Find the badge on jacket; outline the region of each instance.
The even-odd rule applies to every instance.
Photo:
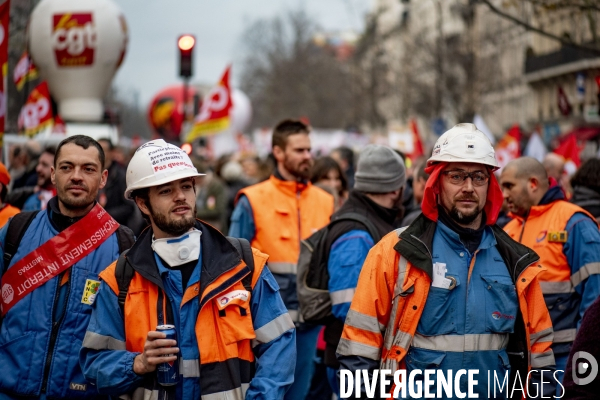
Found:
[[[561,243],[566,243],[568,235],[567,236],[567,231],[550,231],[552,232],[548,232],[548,242]]]
[[[81,302],[84,304],[91,305],[93,304],[101,282],[91,279],[87,279],[85,285]]]
[[[245,290],[235,290],[221,296],[217,298],[217,304],[219,309],[222,310],[226,307],[232,304],[241,305],[248,301],[249,297],[249,292]]]

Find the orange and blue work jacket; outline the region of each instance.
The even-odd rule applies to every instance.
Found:
[[[521,382],[525,382],[528,372],[533,369],[529,382],[542,382],[542,370],[549,370],[544,375],[543,394],[555,394],[556,383],[552,378],[554,359],[551,348],[552,326],[538,282],[538,276],[543,270],[535,253],[512,240],[498,226],[486,226],[479,248],[472,255],[462,244],[457,234],[441,222],[436,223],[421,214],[408,228],[390,233],[372,248],[364,264],[337,351],[341,367],[348,370],[405,369],[408,375],[412,370],[440,370],[479,369],[477,392],[480,398],[487,396],[488,370],[502,380],[510,373],[508,387],[512,388],[518,371]],[[443,260],[447,269],[446,278],[452,281],[448,288],[433,284],[434,267]],[[461,391],[466,392],[467,381],[460,380]]]
[[[556,365],[560,370],[566,368],[566,359],[576,335],[577,329],[585,311],[600,294],[600,232],[593,216],[578,206],[564,201],[564,197],[559,187],[553,187],[547,192],[538,205],[531,208],[526,218],[516,217],[503,228],[511,238],[533,249],[540,257],[545,270],[539,277],[541,288],[554,326],[554,340],[553,349],[556,356],[563,356],[565,365]]]
[[[238,194],[238,199],[232,218],[229,232],[229,236],[244,238],[250,241],[252,246],[269,255],[268,267],[280,285],[282,298],[293,320],[297,321],[298,302],[296,288],[297,263],[300,251],[300,242],[328,224],[334,208],[333,196],[308,182],[287,181],[272,175],[269,180],[243,189]]]
[[[195,228],[201,231],[201,255],[184,291],[180,271],[167,268],[151,248],[152,233],[150,229],[144,232],[126,256],[135,273],[130,284],[122,313],[117,300],[119,292],[114,263],[100,275],[102,280],[80,355],[80,362],[86,378],[95,385],[100,393],[113,396],[129,395],[134,399],[225,399],[282,398],[293,381],[296,354],[294,326],[278,293],[277,284],[265,265],[268,256],[253,249],[255,267],[252,279],[252,291],[248,293],[241,280],[251,272],[228,240],[213,228],[198,222]],[[174,393],[157,384],[154,374],[138,375],[133,371],[134,357],[143,352],[148,332],[165,323],[174,324],[177,331],[177,345],[180,349],[179,380]]]

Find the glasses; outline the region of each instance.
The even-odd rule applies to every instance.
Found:
[[[469,172],[461,170],[451,170],[442,172],[449,180],[452,184],[457,185],[463,185],[467,178],[471,178],[473,186],[482,186],[486,184],[489,180],[490,176],[480,171]]]

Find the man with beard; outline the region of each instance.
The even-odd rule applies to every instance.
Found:
[[[63,140],[58,146],[50,172],[50,180],[56,187],[57,195],[49,200],[45,211],[16,214],[0,232],[0,244],[5,254],[0,264],[2,295],[2,321],[0,331],[0,399],[101,398],[96,387],[86,382],[78,362],[79,345],[83,339],[99,282],[98,274],[133,244],[133,235],[128,228],[119,226],[95,200],[99,190],[106,184],[107,171],[103,169],[104,155],[102,148],[96,141],[86,136],[76,135]]]
[[[295,362],[295,333],[294,326],[279,295],[276,281],[265,266],[268,256],[248,246],[242,257],[232,242],[211,226],[195,219],[196,180],[200,175],[185,152],[161,139],[149,142],[139,148],[128,165],[126,198],[133,199],[150,224],[127,253],[100,274],[102,281],[80,355],[80,361],[86,378],[96,386],[101,393],[113,396],[129,395],[134,399],[197,399],[201,398],[228,399],[281,399],[292,382]],[[168,364],[179,368],[171,371],[174,381],[171,386],[162,386],[156,370]],[[169,339],[157,329],[157,325],[173,325],[176,331],[176,340]],[[245,262],[253,259],[253,268]]]
[[[37,182],[32,194],[28,197],[23,206],[21,211],[26,211],[45,210],[49,200],[56,195],[56,189],[51,178],[51,169],[53,165],[55,156],[55,147],[49,147],[44,149],[40,156],[35,170],[37,174]]]
[[[566,366],[568,357],[579,326],[586,310],[600,294],[600,234],[594,217],[582,208],[566,201],[563,190],[557,185],[551,186],[546,170],[542,164],[534,158],[522,157],[507,164],[500,175],[503,193],[513,220],[503,228],[513,239],[530,247],[540,255],[542,265],[547,269],[539,277],[542,291],[553,322],[554,334],[552,347],[556,358],[558,376],[562,379]]]
[[[304,400],[308,392],[312,376],[319,327],[298,322],[298,302],[296,288],[297,261],[300,251],[300,241],[307,238],[328,223],[334,208],[334,197],[314,185],[308,180],[312,163],[311,146],[308,126],[300,121],[294,120],[284,120],[275,127],[272,136],[272,151],[277,163],[275,171],[269,180],[240,190],[235,208],[231,220],[229,235],[246,239],[252,242],[252,246],[270,255],[268,266],[280,287],[283,300],[292,318],[297,325],[297,351],[298,355],[294,383],[286,395],[287,400]]]
[[[502,193],[493,173],[498,167],[493,148],[488,138],[472,124],[459,124],[442,135],[436,143],[426,169],[429,176],[424,192],[421,215],[409,226],[390,233],[371,249],[363,266],[337,351],[343,376],[350,371],[379,369],[404,372],[409,378],[404,393],[410,398],[423,398],[428,393],[437,393],[439,398],[465,398],[468,389],[469,396],[504,398],[512,397],[508,390],[517,387],[523,397],[528,383],[530,396],[549,396],[555,394],[554,359],[551,348],[552,324],[538,282],[538,275],[543,271],[534,252],[509,238],[495,223],[502,204]],[[441,374],[451,382],[450,389],[439,383]],[[478,372],[473,379],[467,377],[466,370]],[[493,385],[495,377],[504,387]]]

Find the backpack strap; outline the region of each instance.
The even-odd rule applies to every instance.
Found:
[[[362,224],[367,228],[368,232],[373,239],[375,243],[379,242],[381,238],[379,231],[371,221],[365,216],[361,214],[353,212],[345,213],[340,215],[335,219],[330,222],[330,226],[338,222],[346,220],[350,220],[358,222]]]
[[[118,301],[123,317],[124,315],[124,310],[125,302],[130,284],[134,276],[135,272],[132,266],[127,262],[126,255],[129,250],[124,250],[120,255],[117,262],[115,270],[115,277],[117,281],[119,292],[118,297]]]
[[[4,257],[3,255],[4,267],[2,272],[2,276],[7,269],[16,252],[23,237],[29,226],[40,210],[34,211],[22,212],[13,216],[9,223],[4,245]]]
[[[248,240],[242,238],[238,238],[227,236],[227,238],[229,241],[236,249],[244,261],[251,271],[248,275],[243,278],[242,283],[244,287],[248,292],[252,292],[252,279],[255,267],[254,264],[254,259],[251,246]]]
[[[127,226],[120,225],[116,232],[118,242],[119,250],[119,254],[122,254],[133,246],[135,242],[135,238],[132,231]]]

